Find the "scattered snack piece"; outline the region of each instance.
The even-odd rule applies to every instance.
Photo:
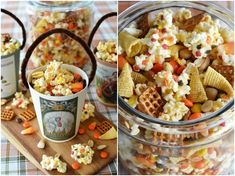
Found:
[[[95,107],[94,105],[89,102],[85,104],[83,109],[81,118],[81,122],[83,122],[91,117],[94,117]]]
[[[85,133],[85,129],[81,127],[79,127],[78,133],[82,135],[83,134]]]
[[[36,117],[36,114],[30,110],[28,110],[30,109],[26,110],[23,112],[19,114],[19,117],[23,119],[25,121],[29,121]]]
[[[188,97],[191,101],[196,103],[200,102],[204,102],[209,98],[207,98],[205,90],[202,83],[200,79],[199,72],[197,68],[198,67],[193,67],[191,70],[190,82],[189,84],[191,89],[190,91],[190,95]]]
[[[109,156],[108,152],[104,151],[101,151],[100,153],[100,157],[103,159],[105,159]]]
[[[110,129],[105,133],[99,137],[99,139],[106,140],[113,139],[117,138],[117,132],[115,128],[113,127]]]
[[[140,110],[154,117],[158,117],[159,112],[163,105],[163,102],[160,95],[159,95],[155,86],[154,87],[150,87],[146,90],[144,92],[139,98],[140,106]]]
[[[232,97],[234,92],[233,88],[229,82],[219,73],[211,67],[209,66],[205,74],[204,79],[204,85],[213,87],[223,91],[227,93],[228,95],[228,96]]]
[[[96,139],[99,139],[100,137],[100,133],[96,132],[98,133],[94,133],[93,137]]]
[[[103,135],[105,133],[113,127],[111,123],[108,121],[103,121],[101,124],[97,125],[97,130],[101,132]]]
[[[226,78],[233,87],[234,85],[234,66],[228,65],[211,65],[212,68],[215,69],[215,70]]]
[[[97,145],[97,150],[102,150],[108,147],[105,145],[99,145],[98,147]]]
[[[133,94],[134,87],[134,83],[131,76],[131,72],[130,68],[131,69],[128,63],[127,62],[124,66],[124,67],[120,75],[118,81],[119,79],[118,84],[118,91],[120,96],[127,97],[131,97]]]
[[[22,123],[23,121],[21,118],[17,117],[16,120],[17,123]]]
[[[75,162],[71,165],[74,170],[79,170],[80,168],[80,164],[77,162]]]
[[[4,120],[9,121],[13,119],[14,115],[14,111],[10,110],[5,110],[7,109],[1,111],[1,120]]]
[[[42,161],[40,163],[42,167],[43,168],[50,171],[54,169],[58,169],[56,170],[61,173],[66,173],[67,168],[67,164],[66,163],[61,161],[59,158],[59,156],[52,157],[52,156],[43,155],[42,157]]]
[[[32,127],[28,127],[30,128],[27,128],[21,131],[21,134],[26,135],[30,135],[34,133],[35,131],[36,130]]]
[[[91,131],[94,131],[96,128],[96,122],[92,122],[92,123],[88,125],[88,129]]]
[[[89,145],[87,146],[93,147],[94,145],[94,141],[90,139],[91,140],[88,140],[87,144]]]
[[[45,140],[43,139],[41,139],[37,145],[38,148],[43,149],[45,148]]]
[[[24,121],[23,126],[24,128],[28,128],[32,125],[27,121]]]
[[[28,99],[28,98],[25,97],[22,93],[23,92],[16,92],[15,94],[15,98],[13,100],[11,105],[16,107],[18,108],[27,109],[27,107],[30,103]]]
[[[75,160],[81,164],[82,164],[82,163],[86,165],[91,163],[92,161],[93,156],[94,152],[91,148],[90,146],[86,145],[79,144],[75,144],[71,146],[71,157]]]

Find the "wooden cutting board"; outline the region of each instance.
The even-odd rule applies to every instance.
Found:
[[[92,117],[80,124],[85,130],[86,128],[86,133],[82,135],[78,134],[75,138],[70,141],[62,143],[54,143],[46,140],[46,147],[43,149],[36,148],[38,143],[42,137],[38,124],[37,120],[36,118],[30,121],[31,125],[37,131],[31,135],[22,135],[20,132],[24,129],[21,122],[21,125],[15,121],[16,116],[24,110],[17,108],[13,108],[15,113],[15,117],[12,121],[7,121],[1,120],[1,128],[3,133],[12,144],[29,160],[44,173],[50,175],[62,175],[57,170],[49,171],[46,170],[41,167],[40,162],[42,159],[42,155],[45,154],[49,156],[55,156],[56,153],[60,154],[60,159],[67,163],[67,171],[64,175],[73,175],[77,174],[86,175],[95,174],[99,172],[103,168],[109,164],[112,160],[116,158],[117,154],[117,139],[107,140],[94,139],[93,135],[97,130],[93,131],[89,131],[87,127],[90,123],[96,121],[98,124],[105,120],[110,121],[101,114],[95,111],[95,117]],[[107,145],[106,151],[109,153],[109,157],[106,159],[101,159],[99,155],[100,151],[96,150],[94,154],[92,163],[88,165],[81,164],[81,168],[76,171],[72,169],[71,164],[75,161],[70,157],[71,149],[71,145],[79,143],[87,143],[88,139],[92,139],[95,143],[95,147],[96,146],[103,144]],[[34,111],[34,107],[31,103],[28,108]],[[6,105],[10,105],[12,103],[10,102],[0,108],[4,109]]]

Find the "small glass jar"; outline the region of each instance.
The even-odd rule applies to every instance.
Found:
[[[120,95],[118,100],[119,104],[119,159],[125,167],[131,174],[150,175],[213,175],[222,174],[224,175],[233,174],[234,151],[234,100],[229,101],[224,107],[211,114],[195,120],[176,122],[161,120],[142,113],[128,105]],[[232,13],[227,9],[218,6],[210,2],[188,2],[179,1],[175,2],[140,2],[135,4],[119,15],[119,32],[131,23],[146,13],[155,14],[166,8],[176,9],[179,8],[188,8],[195,13],[199,13],[203,11],[208,13],[214,18],[219,18],[223,26],[233,29],[234,21]]]
[[[92,7],[93,3],[92,1],[53,1],[29,1],[29,10],[30,32],[30,36],[33,42],[37,38],[42,34],[54,28],[64,28],[74,33],[86,41],[88,41],[90,31],[92,27],[93,17]],[[32,59],[34,66],[38,66],[43,65],[52,60],[57,60],[62,61],[65,63],[72,64],[77,66],[82,67],[88,62],[88,58],[80,45],[72,39],[62,34],[54,34],[43,41],[35,50],[32,56]]]

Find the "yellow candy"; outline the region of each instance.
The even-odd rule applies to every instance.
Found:
[[[191,109],[192,112],[195,113],[201,112],[201,104],[194,104],[192,108]]]
[[[197,156],[202,157],[207,154],[207,148],[203,149],[201,149],[201,150],[197,152]]]
[[[38,28],[39,32],[44,33],[45,31],[43,27],[39,27],[41,28]]]
[[[60,40],[56,39],[55,42],[55,44],[60,44],[61,43]]]
[[[128,101],[128,103],[131,107],[135,107],[137,103],[138,97],[139,96],[134,95],[130,97]]]

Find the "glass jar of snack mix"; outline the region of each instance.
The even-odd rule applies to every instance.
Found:
[[[93,17],[92,7],[94,6],[92,1],[33,1],[29,1],[29,10],[30,32],[32,41],[33,41],[42,34],[54,28],[64,28],[74,33],[86,41],[88,41],[90,31],[92,27]],[[86,54],[80,45],[70,38],[63,34],[55,34],[44,40],[38,47],[37,47],[32,56],[33,65],[36,66],[44,65],[50,61],[54,59],[68,64],[72,64],[76,66],[83,67],[89,60]]]
[[[177,120],[169,120],[161,119],[157,116],[153,117],[144,113],[133,107],[134,98],[130,99],[119,95],[119,160],[131,174],[170,175],[215,175],[220,174],[224,175],[233,174],[234,152],[234,102],[233,95],[228,101],[213,112],[208,113],[197,119]],[[193,15],[205,12],[212,16],[213,19],[219,19],[220,26],[233,30],[234,22],[234,18],[232,12],[211,2],[185,2],[139,2],[130,7],[119,15],[119,32],[126,31],[138,34],[138,30],[130,29],[130,25],[133,21],[137,21],[147,13],[149,17],[154,16],[165,9],[170,9],[174,12],[182,8],[189,9]],[[150,101],[144,99],[146,107],[153,101],[157,101],[154,107],[160,102],[154,94]],[[130,49],[135,51],[138,46],[135,42]],[[177,113],[180,109],[175,109],[172,105],[171,109]],[[135,73],[138,69],[127,67],[130,71],[132,68]],[[123,64],[124,60],[118,60],[118,64]],[[129,70],[125,73],[132,76]],[[131,66],[129,59],[125,58]],[[130,81],[126,79],[126,82]],[[151,97],[151,91],[149,96]]]

